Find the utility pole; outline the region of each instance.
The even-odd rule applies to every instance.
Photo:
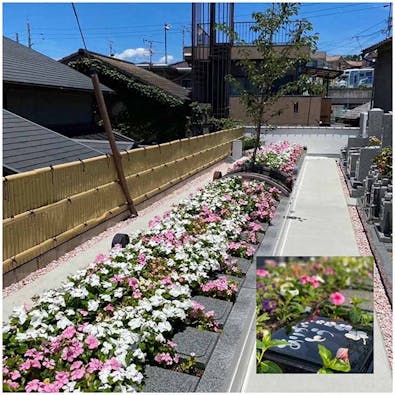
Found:
[[[27,25],[27,33],[28,43],[28,47],[31,48],[33,44],[32,45],[31,39],[31,35],[30,24],[28,20]]]
[[[392,3],[390,3],[389,6],[389,12],[387,20],[387,31],[386,38],[389,38],[391,34],[392,26]]]
[[[113,41],[110,40],[109,43],[109,56],[112,57],[114,56],[113,47]]]
[[[171,27],[172,26],[168,24],[164,24],[164,30],[165,46],[165,63],[168,64],[167,49],[167,32]]]
[[[18,44],[19,42],[19,36],[18,32],[15,33],[16,41]]]
[[[146,45],[148,42],[149,46],[149,58],[150,56],[149,65],[150,70],[152,66],[153,47],[153,41],[151,40],[143,39],[143,41]]]
[[[185,34],[186,32],[190,32],[191,31],[188,27],[184,26],[183,25],[182,32],[182,49],[184,49],[185,45]]]

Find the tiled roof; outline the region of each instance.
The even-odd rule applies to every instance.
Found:
[[[81,160],[102,155],[103,153],[46,128],[39,125],[6,110],[3,110],[3,167],[8,170],[8,173],[16,173],[23,172],[58,164]]]
[[[77,139],[92,140],[106,140],[107,142],[107,136],[105,132],[96,132],[98,133],[82,134],[77,136],[73,136],[73,138]],[[119,133],[115,132],[113,132],[115,140],[121,142],[133,143],[136,142],[132,139]]]
[[[117,70],[138,80],[161,89],[176,98],[183,100],[189,100],[189,91],[171,81],[145,69],[137,66],[133,63],[89,51],[89,54],[93,57],[111,65],[117,69]],[[63,62],[66,62],[82,56],[85,51],[81,50],[60,60]]]
[[[93,149],[97,150],[103,153],[104,154],[112,154],[111,146],[107,140],[101,140],[85,139],[87,140],[81,139],[77,139],[73,138],[73,141],[80,142],[88,146]],[[135,143],[133,142],[119,141],[115,141],[119,151],[126,151],[130,150],[135,147]]]
[[[18,43],[8,38],[3,37],[3,81],[5,82],[53,87],[76,90],[86,90],[93,91],[92,82],[90,78],[66,65],[48,57],[32,49]],[[113,92],[109,87],[101,85],[103,92]]]

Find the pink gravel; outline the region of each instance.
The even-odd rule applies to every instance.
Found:
[[[374,301],[375,311],[384,340],[384,344],[389,362],[392,370],[393,352],[392,341],[393,335],[392,316],[392,308],[385,291],[380,275],[376,266],[374,268]],[[354,231],[357,244],[361,255],[364,256],[371,256],[373,255],[356,207],[350,207],[349,208],[350,217]],[[339,163],[337,162],[338,171],[343,190],[346,197],[350,196],[344,176]]]
[[[138,219],[136,218],[130,218],[118,223],[65,254],[61,257],[51,262],[44,268],[34,271],[22,280],[3,289],[3,298],[8,297],[25,286],[39,280],[41,276],[53,270],[59,266],[68,263],[70,259],[84,252],[102,240],[111,237],[116,233],[120,232]],[[138,211],[139,218],[145,217],[147,225],[153,216],[149,213],[160,206],[167,207],[172,200],[176,205],[179,199],[176,199],[183,190],[188,190],[193,194],[200,188],[209,183],[212,179],[214,171],[221,171],[224,175],[229,167],[229,163],[222,161],[195,175],[180,184],[175,186],[175,189],[161,198]],[[147,204],[143,202],[140,206]],[[163,213],[166,211],[165,207],[162,212]],[[98,254],[103,251],[97,251]]]

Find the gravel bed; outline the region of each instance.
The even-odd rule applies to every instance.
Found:
[[[380,277],[377,267],[375,265],[374,270],[374,301],[375,311],[382,333],[384,339],[384,343],[387,355],[391,368],[392,368],[393,353],[392,344],[392,333],[393,329],[392,324],[392,309]],[[349,206],[350,217],[354,231],[357,244],[361,255],[364,256],[369,256],[373,255],[362,224],[357,211],[356,207]],[[337,161],[337,167],[343,190],[346,197],[350,196],[344,176],[339,164]]]
[[[224,175],[229,168],[229,164],[223,161],[218,164],[214,165],[192,177],[171,192],[146,207],[138,211],[138,217],[130,218],[120,222],[109,228],[65,254],[59,258],[51,262],[44,268],[34,271],[22,280],[3,289],[3,298],[8,297],[25,286],[39,280],[44,275],[61,265],[67,264],[71,258],[83,253],[99,242],[106,238],[112,237],[115,233],[120,233],[139,218],[145,217],[146,225],[155,215],[151,214],[155,209],[159,209],[163,205],[162,213],[164,213],[169,205],[178,203],[180,192],[188,190],[193,194],[212,180],[214,171],[221,171]],[[105,251],[97,251],[98,254]],[[92,262],[86,262],[87,265]]]

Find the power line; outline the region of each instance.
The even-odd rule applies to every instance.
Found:
[[[74,13],[77,23],[78,27],[81,37],[85,50],[88,52],[87,47],[83,33],[81,27],[79,20],[79,19],[74,3],[71,3]]]

